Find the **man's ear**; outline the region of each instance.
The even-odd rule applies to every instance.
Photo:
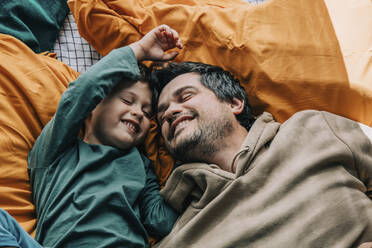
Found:
[[[230,103],[230,107],[232,111],[235,115],[239,115],[243,111],[244,107],[244,101],[243,99],[233,98],[232,102]]]

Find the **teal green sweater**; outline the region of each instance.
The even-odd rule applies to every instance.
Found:
[[[85,119],[114,86],[125,78],[129,80],[136,80],[140,76],[137,62],[132,50],[128,46],[113,51],[75,81],[71,83],[68,88],[62,96],[56,113],[52,119],[44,128],[28,156],[29,170],[33,198],[36,208],[38,223],[35,237],[43,246],[52,247],[96,247],[148,247],[148,232],[154,236],[165,236],[171,229],[178,215],[164,202],[159,193],[159,188],[156,177],[151,168],[148,161],[135,147],[128,151],[122,151],[110,146],[88,144],[78,138],[79,131]]]

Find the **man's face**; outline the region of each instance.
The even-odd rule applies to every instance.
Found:
[[[171,153],[178,159],[185,162],[198,161],[204,156],[219,149],[220,140],[230,133],[233,127],[233,123],[237,119],[232,111],[229,103],[220,101],[212,91],[204,86],[200,81],[200,75],[196,73],[185,73],[171,80],[163,89],[159,97],[157,118],[161,128],[161,132],[167,146]]]
[[[151,105],[152,97],[151,91],[147,83],[138,81],[138,82],[125,86],[118,91],[106,97],[101,103],[97,105],[96,109],[92,112],[90,124],[92,128],[92,137],[95,143],[113,146],[124,150],[140,144],[144,139],[150,127],[150,116],[152,113]]]

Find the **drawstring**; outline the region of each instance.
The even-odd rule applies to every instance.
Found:
[[[230,168],[231,172],[235,173],[235,171],[233,171],[235,162],[236,162],[237,158],[241,156],[243,153],[248,152],[250,151],[250,147],[249,146],[245,146],[243,149],[236,154],[233,160]]]

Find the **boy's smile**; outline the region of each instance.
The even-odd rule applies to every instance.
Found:
[[[152,93],[147,83],[139,81],[138,82],[132,83],[125,82],[126,85],[116,87],[114,91],[110,94],[99,104],[86,121],[86,133],[83,140],[88,143],[95,144],[109,145],[124,150],[140,144],[144,139],[150,126],[150,118],[152,111],[151,107]]]
[[[127,126],[127,127],[131,133],[135,134],[140,130],[139,123],[136,121],[134,120],[124,119],[120,121],[122,122],[122,123]]]

